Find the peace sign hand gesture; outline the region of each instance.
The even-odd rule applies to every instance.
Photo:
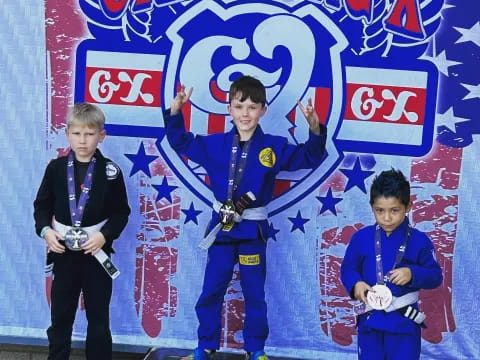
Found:
[[[309,124],[310,130],[311,131],[317,135],[320,135],[320,130],[319,119],[317,114],[313,106],[311,97],[310,99],[309,97],[307,105],[305,106],[298,100],[297,99],[297,104],[304,115]]]
[[[185,87],[186,86],[182,85],[180,91],[178,91],[176,96],[173,100],[171,104],[170,111],[171,115],[176,115],[181,109],[185,103],[189,101],[190,98],[194,88],[190,88],[186,93],[185,88]]]

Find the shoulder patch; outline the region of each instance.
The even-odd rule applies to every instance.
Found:
[[[274,152],[272,148],[268,147],[260,151],[259,156],[259,160],[262,165],[266,167],[272,167],[274,166],[276,161],[276,157]]]
[[[106,171],[106,175],[108,180],[113,180],[117,178],[120,172],[120,167],[119,169],[118,165],[113,162],[110,161],[106,163],[106,168],[105,166]]]

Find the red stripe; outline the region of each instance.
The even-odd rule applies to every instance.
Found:
[[[208,119],[208,124],[207,128],[208,134],[221,133],[225,132],[225,116],[216,114],[209,114]],[[227,93],[219,89],[215,81],[210,81],[210,87],[211,93],[214,98],[221,102],[227,102]]]
[[[207,128],[208,134],[219,133],[221,133],[225,132],[225,116],[223,115],[210,114],[208,117],[208,126]]]
[[[205,176],[204,181],[207,185],[210,185],[210,180],[208,176]]]
[[[276,180],[275,183],[274,187],[274,191],[273,196],[276,197],[289,190],[290,186],[291,186],[291,182],[287,180]]]
[[[318,115],[320,123],[325,124],[327,123],[328,116],[330,111],[331,99],[331,88],[315,88],[315,94],[314,107]]]
[[[221,102],[227,102],[227,92],[223,91],[218,87],[216,82],[215,81],[211,81],[210,84],[210,90],[213,97],[217,100]]]
[[[191,105],[192,104],[188,103],[183,106],[182,110],[184,118],[184,122],[186,130],[186,131],[190,131],[191,121]]]

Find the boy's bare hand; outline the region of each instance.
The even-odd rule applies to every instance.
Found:
[[[85,254],[90,254],[94,255],[105,245],[106,241],[105,237],[104,236],[101,232],[96,232],[98,233],[95,233],[91,236],[89,238],[81,247],[85,250]]]
[[[194,88],[190,88],[187,93],[185,90],[185,86],[183,85],[182,84],[180,91],[178,91],[176,96],[173,100],[171,104],[170,111],[171,115],[174,115],[178,113],[186,102],[188,102],[190,98]]]
[[[412,274],[410,268],[406,267],[401,267],[390,271],[389,275],[389,279],[393,284],[402,286],[405,285],[410,282],[412,278]]]
[[[52,229],[48,229],[45,234],[44,238],[50,250],[56,253],[63,253],[65,252],[65,248],[60,242],[59,244],[59,240],[64,240],[64,238],[61,234],[56,231]]]
[[[321,134],[320,133],[320,130],[319,119],[317,114],[313,106],[312,100],[313,99],[309,98],[306,106],[305,106],[298,100],[297,99],[297,104],[304,115],[309,124],[310,130],[317,135]]]
[[[372,287],[365,282],[363,281],[359,281],[355,284],[354,289],[354,295],[355,299],[362,301],[363,303],[367,303],[366,293],[373,290]]]

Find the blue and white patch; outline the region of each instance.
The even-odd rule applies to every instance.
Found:
[[[117,178],[120,173],[120,169],[117,164],[116,164],[113,162],[107,162],[105,169],[106,169],[106,175],[108,180],[113,180]]]

